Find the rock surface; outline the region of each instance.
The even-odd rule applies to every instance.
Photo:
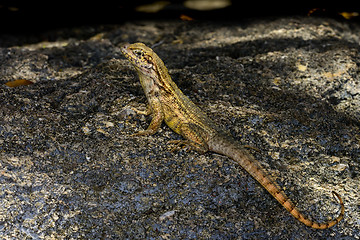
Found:
[[[52,41],[17,39],[18,46],[10,46],[6,38],[0,40],[0,131],[0,239],[360,239],[360,178],[359,174],[360,156],[360,89],[359,68],[360,26],[330,19],[298,17],[247,21],[232,23],[161,21],[136,22],[109,27],[90,38],[82,39],[75,34],[66,40],[60,30]],[[122,56],[118,48],[122,42],[143,42],[153,48],[163,60],[175,82],[197,105],[240,142],[258,149],[252,152],[302,211],[316,221],[325,221],[338,215],[339,207],[331,195],[332,190],[338,192],[345,200],[346,214],[344,220],[334,227],[326,230],[312,230],[298,222],[240,167],[226,157],[211,153],[202,155],[192,151],[171,152],[172,147],[167,141],[181,138],[164,125],[157,135],[146,137],[131,137],[130,135],[148,126],[150,118],[135,114],[131,107],[144,108],[146,101],[133,67]],[[10,88],[4,83],[24,78],[35,84]]]

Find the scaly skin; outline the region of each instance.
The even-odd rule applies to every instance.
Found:
[[[229,157],[237,162],[254,178],[292,215],[298,220],[307,226],[317,229],[326,229],[335,225],[344,217],[344,204],[341,198],[336,192],[332,192],[334,196],[338,199],[341,207],[341,211],[338,217],[328,222],[322,223],[315,222],[305,217],[295,206],[276,183],[271,178],[261,166],[248,151],[229,136],[221,132],[211,120],[187,97],[182,92],[172,80],[167,69],[162,61],[153,50],[142,43],[135,43],[133,44],[125,44],[121,49],[126,58],[133,64],[139,76],[140,81],[149,103],[147,110],[145,111],[134,110],[142,114],[152,115],[152,120],[147,130],[139,132],[133,135],[150,135],[156,133],[163,121],[175,132],[183,136],[186,140],[171,141],[174,143],[187,145],[202,153],[212,151]]]

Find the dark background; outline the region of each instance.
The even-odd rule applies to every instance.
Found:
[[[136,7],[142,5],[152,3],[156,1],[141,0],[109,1],[88,1],[84,2],[72,1],[12,1],[4,2],[0,1],[0,34],[35,34],[41,32],[62,28],[114,24],[120,24],[127,21],[146,19],[179,19],[182,14],[197,20],[229,21],[242,20],[246,18],[259,18],[300,15],[323,16],[351,21],[360,22],[360,17],[355,17],[350,19],[346,19],[339,15],[340,12],[360,12],[360,9],[353,4],[347,5],[338,1],[334,2],[332,6],[323,5],[317,5],[313,2],[295,1],[280,2],[268,1],[264,2],[252,1],[240,1],[232,0],[230,6],[225,8],[206,11],[195,10],[186,8],[181,0],[173,1],[161,10],[155,13],[146,13],[137,11]]]

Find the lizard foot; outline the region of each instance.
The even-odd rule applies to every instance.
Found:
[[[149,115],[151,114],[151,110],[148,108],[145,110],[140,110],[134,107],[129,108],[138,114],[143,115]]]
[[[186,151],[194,150],[198,152],[203,153],[204,153],[208,151],[207,147],[206,149],[201,145],[189,140],[173,140],[169,141],[170,144],[174,144],[176,145],[172,148],[171,152],[173,152],[176,150],[185,148]]]
[[[152,135],[157,132],[155,131],[157,130],[150,129],[146,129],[148,130],[140,131],[130,135],[130,137],[143,136]]]
[[[185,149],[187,151],[191,150],[189,148],[189,141],[185,140],[170,140],[168,143],[173,145],[170,151],[171,152],[180,151],[178,150]]]

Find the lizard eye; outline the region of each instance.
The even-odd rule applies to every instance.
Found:
[[[143,51],[138,49],[134,49],[133,52],[133,53],[135,56],[136,60],[141,67],[149,69],[153,68],[152,57],[147,54]]]
[[[142,51],[136,50],[134,52],[136,56],[140,58],[144,56],[144,53]]]

